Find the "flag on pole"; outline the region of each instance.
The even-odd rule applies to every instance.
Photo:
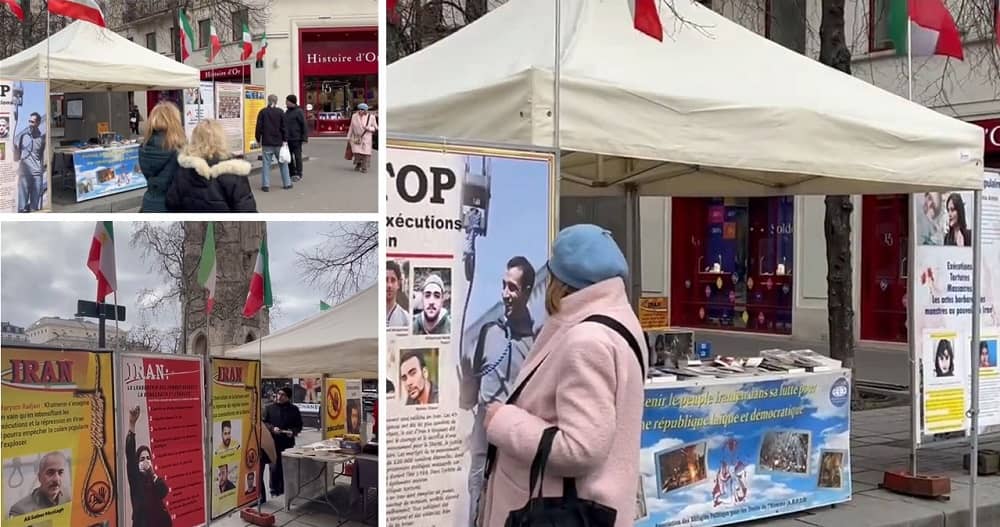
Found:
[[[266,33],[262,36],[261,47],[258,52],[256,56],[256,67],[263,67],[263,60],[266,53],[267,45],[267,38]]]
[[[325,311],[330,309],[332,307],[331,306],[323,301],[320,301],[320,311]]]
[[[398,0],[386,0],[386,6],[387,20],[389,24],[395,25],[399,25],[399,15],[397,11],[398,5]]]
[[[24,3],[28,0],[0,0],[0,3],[2,3],[8,7],[11,13],[21,21],[23,22],[25,17],[24,10]]]
[[[194,30],[183,8],[179,12],[179,32],[178,32],[181,50],[181,61],[184,62],[190,57],[194,48]]]
[[[996,0],[994,7],[994,22],[995,38],[997,45],[1000,45],[1000,0]]]
[[[242,29],[243,49],[240,60],[242,61],[248,59],[252,56],[253,50],[251,34],[247,23],[244,23]]]
[[[116,290],[116,278],[113,222],[97,222],[91,245],[87,263],[87,267],[91,270],[97,279],[98,283],[96,301],[102,304],[106,296]]]
[[[909,52],[914,56],[948,56],[960,60],[964,59],[960,32],[951,15],[942,0],[892,0],[889,16],[891,38],[898,55],[905,56]],[[909,27],[909,39],[907,30]]]
[[[216,285],[217,270],[215,244],[214,227],[214,222],[208,222],[198,270],[198,282],[200,286],[206,290],[206,312],[210,314],[214,306]]]
[[[266,239],[262,239],[259,252],[257,256],[255,267],[245,305],[243,312],[243,317],[252,318],[264,305],[269,308],[273,306],[273,302],[270,277],[269,272],[268,255]]]
[[[630,7],[635,28],[641,32],[662,42],[663,38],[663,31],[659,13],[656,6],[656,0],[629,0]]]
[[[221,49],[221,41],[214,25],[210,20],[210,43],[207,52],[208,52],[207,61],[211,64]]]
[[[53,14],[59,15],[74,19],[87,21],[102,27],[106,27],[104,17],[100,7],[96,0],[48,0],[48,10]]]

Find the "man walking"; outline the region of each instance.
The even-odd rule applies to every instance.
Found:
[[[255,131],[255,138],[262,148],[263,161],[262,182],[261,190],[265,192],[269,191],[271,163],[278,161],[281,176],[284,189],[292,189],[292,184],[289,174],[289,168],[287,163],[281,163],[279,157],[280,150],[287,139],[287,135],[284,112],[277,105],[278,97],[272,94],[268,96],[268,106],[258,114]]]
[[[298,407],[291,403],[292,389],[286,386],[280,389],[275,403],[270,405],[265,409],[263,422],[273,437],[277,458],[271,461],[270,495],[276,497],[282,495],[284,491],[281,452],[295,445],[295,437],[301,432],[303,425],[301,415]]]
[[[301,108],[297,105],[297,98],[295,94],[291,94],[286,97],[285,125],[287,136],[287,141],[290,151],[292,159],[292,163],[290,167],[290,171],[293,183],[301,180],[303,176],[303,170],[302,147],[303,143],[308,142],[308,133],[306,123],[305,115]]]
[[[45,134],[40,130],[41,116],[36,112],[32,112],[29,117],[28,127],[15,137],[13,148],[13,160],[19,162],[18,169],[18,187],[19,191],[18,212],[30,212],[40,210],[41,206],[44,181],[46,140]]]

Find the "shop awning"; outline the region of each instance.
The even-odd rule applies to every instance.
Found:
[[[189,88],[199,86],[199,71],[130,41],[114,32],[87,22],[76,21],[44,41],[0,62],[0,76],[9,79],[42,80],[50,79],[50,92],[77,92],[134,91]]]
[[[691,0],[679,0],[660,8],[665,37],[662,43],[634,29],[627,1],[566,0],[562,1],[561,104],[562,192],[576,193],[584,187],[620,187],[625,183],[637,184],[640,194],[687,196],[754,196],[804,194],[873,194],[983,188],[983,129],[935,112],[771,42]],[[511,0],[464,29],[388,67],[388,84],[395,87],[387,115],[394,133],[552,147],[554,2]]]
[[[262,358],[262,377],[302,377],[326,375],[344,378],[378,378],[378,288],[373,286],[326,311],[256,341],[226,351],[221,356],[232,358],[255,359]]]

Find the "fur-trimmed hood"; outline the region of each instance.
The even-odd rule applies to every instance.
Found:
[[[232,159],[221,161],[213,165],[204,159],[187,154],[181,153],[178,157],[178,163],[181,167],[190,168],[206,179],[210,180],[217,177],[227,174],[241,176],[248,176],[251,171],[251,166],[249,162],[239,159]]]

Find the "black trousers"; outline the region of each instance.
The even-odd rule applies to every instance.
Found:
[[[285,448],[277,448],[277,454],[278,460],[270,460],[270,489],[272,497],[278,495],[283,494],[284,490],[283,472],[282,468],[281,453]]]
[[[290,175],[302,177],[303,173],[303,164],[302,149],[303,141],[287,141],[292,159],[292,163],[290,166]]]

